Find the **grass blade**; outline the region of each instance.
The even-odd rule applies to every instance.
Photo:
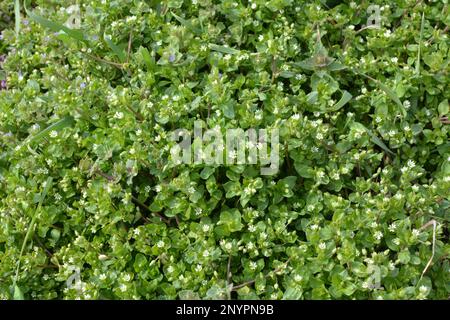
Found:
[[[227,54],[236,54],[240,53],[240,51],[236,49],[228,47],[218,45],[214,44],[209,44],[209,46],[211,50]]]
[[[341,99],[329,110],[332,111],[336,111],[343,107],[346,104],[352,99],[352,96],[348,91],[344,90]]]
[[[146,65],[148,71],[152,70],[153,66],[154,66],[154,62],[147,48],[141,47],[139,49],[139,53],[140,53],[143,60]]]
[[[390,155],[395,155],[394,152],[393,152],[388,148],[384,142],[373,133],[369,130],[367,128],[367,131],[370,137],[371,137],[371,141],[377,145],[381,148],[387,153],[392,154]]]
[[[182,25],[192,31],[196,34],[198,34],[202,32],[202,29],[198,28],[195,27],[191,22],[184,19],[172,12],[171,11],[171,15]],[[201,24],[201,19],[200,22]]]
[[[421,51],[422,41],[423,37],[424,27],[424,13],[422,13],[421,25],[420,30],[420,34],[418,50],[418,55],[416,64],[415,69],[416,74],[419,75],[420,73],[420,69]]]
[[[31,19],[37,23],[53,31],[54,32],[58,32],[62,31],[75,40],[85,42],[86,38],[83,33],[79,30],[72,29],[65,26],[56,22],[51,21],[44,18],[28,10],[24,2],[24,8],[27,14],[30,18]]]
[[[20,31],[21,22],[20,7],[20,0],[15,0],[14,4],[15,20],[15,29],[16,35],[19,35]]]
[[[35,135],[29,137],[21,144],[19,149],[27,145],[30,145],[37,142],[42,140],[43,139],[52,131],[59,131],[67,127],[71,126],[74,122],[74,118],[71,116],[67,116],[63,118],[44,129]]]
[[[376,83],[379,88],[384,91],[389,98],[396,103],[400,110],[404,118],[406,115],[406,110],[403,105],[402,103],[394,91],[384,84],[380,82],[380,81],[369,76],[361,72],[355,71],[354,72],[356,73],[363,76],[372,81]]]
[[[19,273],[20,265],[20,261],[26,246],[27,241],[31,234],[37,219],[37,214],[40,210],[43,202],[49,190],[52,185],[53,179],[52,177],[48,177],[45,183],[44,188],[41,194],[38,205],[35,211],[26,233],[25,237],[23,241],[19,257],[17,264],[15,276],[13,282],[14,290],[14,294],[13,296],[14,300],[24,300],[23,294],[21,290],[17,285],[17,281]]]
[[[105,35],[104,34],[104,39],[112,51],[119,59],[121,63],[125,63],[127,58],[126,57],[125,51],[123,50],[118,46],[114,44],[109,36]]]

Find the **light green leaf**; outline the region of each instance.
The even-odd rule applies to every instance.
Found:
[[[14,4],[15,20],[15,29],[16,35],[19,35],[20,31],[21,22],[20,7],[20,0],[15,0]]]
[[[444,99],[438,106],[438,111],[440,116],[443,116],[448,114],[449,112],[449,104],[448,99]]]
[[[25,300],[24,297],[23,293],[19,286],[15,285],[14,286],[14,290],[13,299],[16,300]]]
[[[236,49],[219,45],[213,44],[209,44],[209,46],[211,50],[227,54],[236,54],[240,53],[240,51]]]

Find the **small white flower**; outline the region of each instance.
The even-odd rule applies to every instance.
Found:
[[[300,282],[303,278],[301,275],[297,274],[294,276],[294,280],[297,282]]]
[[[124,116],[123,112],[117,112],[114,114],[114,118],[118,119],[122,119]]]
[[[158,248],[163,248],[165,244],[164,241],[160,240],[159,240],[156,245],[157,245]]]
[[[393,63],[397,63],[398,62],[398,58],[397,57],[393,57],[392,59],[391,57],[391,62]]]
[[[155,187],[155,191],[158,193],[161,192],[161,186],[160,185],[156,185]]]
[[[374,236],[377,240],[381,240],[382,236],[383,238],[383,233],[380,231],[376,231],[378,232],[375,232]]]
[[[323,242],[321,242],[318,247],[320,247],[318,248],[322,250],[326,249],[326,244]]]
[[[102,261],[106,260],[108,257],[106,255],[102,254],[101,253],[98,257],[99,260]]]
[[[427,292],[428,291],[428,287],[427,287],[423,285],[419,287],[419,291],[423,294]]]
[[[205,233],[209,231],[210,230],[210,226],[208,224],[204,224],[202,227],[203,232],[205,232]]]
[[[58,136],[58,132],[54,130],[53,129],[50,133],[50,137],[52,138],[56,138]]]
[[[395,232],[396,227],[397,229],[397,224],[396,226],[395,222],[394,222],[390,224],[388,228],[390,232]]]
[[[405,100],[403,103],[403,106],[406,108],[404,109],[409,109],[411,105],[410,101],[409,100]]]
[[[393,238],[393,243],[397,245],[400,245],[400,239],[399,238],[395,238],[394,240]]]
[[[409,168],[413,168],[415,166],[415,162],[412,160],[408,160],[407,165]]]
[[[251,270],[255,270],[257,267],[257,263],[253,261],[252,260],[249,264],[249,266]]]
[[[128,274],[127,274],[123,277],[124,281],[129,282],[131,280],[131,276]]]
[[[416,229],[413,229],[412,234],[414,237],[418,237],[420,235],[420,231]]]

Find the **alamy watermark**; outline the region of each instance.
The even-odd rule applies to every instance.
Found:
[[[189,130],[185,129],[177,129],[173,131],[170,137],[172,141],[179,142],[170,149],[172,161],[176,164],[200,164],[204,163],[208,165],[261,164],[261,175],[273,175],[277,173],[279,168],[279,132],[276,127],[270,130],[264,129],[257,130],[252,128],[245,131],[241,128],[225,129],[225,140],[220,126],[206,130],[203,134],[202,121],[194,121],[193,137]]]

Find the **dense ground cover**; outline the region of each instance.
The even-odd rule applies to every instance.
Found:
[[[284,0],[220,1],[204,0],[182,1],[82,0],[78,7],[61,6],[61,1],[1,1],[0,87],[0,299],[188,299],[444,299],[449,297],[448,224],[450,178],[449,109],[449,11],[447,1],[302,1]],[[179,164],[172,158],[170,132],[181,127],[192,130],[197,119],[206,128],[257,128],[280,129],[280,167],[276,175],[261,175],[260,165]],[[379,27],[366,27],[377,21],[379,9]]]

